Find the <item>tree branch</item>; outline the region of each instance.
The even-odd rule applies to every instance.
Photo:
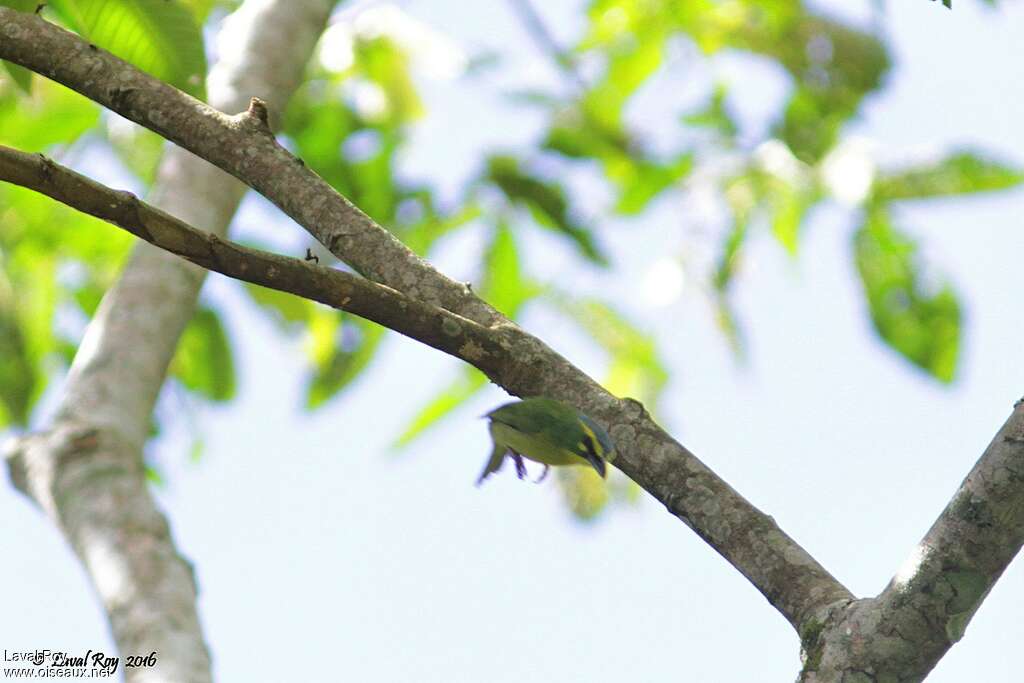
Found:
[[[570,401],[606,425],[616,444],[616,465],[681,519],[746,576],[798,630],[805,620],[819,617],[829,606],[850,601],[854,597],[766,515],[759,511],[656,425],[639,403],[615,398],[537,338],[523,332],[463,286],[437,272],[301,164],[245,115],[227,116],[142,73],[108,53],[91,47],[76,37],[35,17],[0,8],[0,56],[58,81],[162,135],[233,174],[267,197],[357,271],[414,299],[440,307],[484,325],[503,329],[509,350],[492,379],[518,396],[546,395]]]
[[[801,680],[810,683],[853,680],[854,672],[872,671],[872,680],[922,681],[951,646],[961,639],[966,627],[985,597],[1024,543],[1024,405],[1020,401],[935,523],[879,597],[861,600],[834,614],[807,649],[811,654]]]
[[[142,450],[150,424],[151,414],[182,330],[190,319],[206,271],[140,241],[87,328],[64,387],[60,406],[52,423],[42,431],[14,442],[8,455],[9,470],[16,484],[51,516],[84,563],[106,610],[121,655],[157,653],[157,667],[126,669],[127,680],[201,683],[211,679],[209,655],[195,610],[196,589],[190,565],[176,551],[166,520],[157,508],[143,477]],[[333,5],[332,0],[248,0],[225,20],[219,34],[221,56],[206,79],[212,105],[236,111],[254,94],[265,98],[275,110],[282,109],[297,85]],[[167,144],[152,194],[158,207],[222,235],[247,188],[226,173],[182,149]],[[23,18],[6,9],[0,20],[0,43],[6,44],[8,33],[20,31],[15,20]]]
[[[445,277],[383,229],[284,149],[266,129],[255,125],[252,116],[228,116],[136,68],[113,55],[36,16],[0,7],[0,57],[53,79],[162,136],[224,170],[264,195],[335,254],[364,276],[483,323],[497,322],[500,316],[457,283]]]
[[[40,154],[29,154],[0,145],[0,179],[37,191],[78,210],[114,224],[153,245],[208,270],[241,280],[299,296],[370,320],[474,365],[487,374],[496,376],[507,370],[502,366],[509,353],[502,329],[489,328],[444,309],[413,299],[391,288],[352,274],[298,259],[247,247],[199,230],[140,200],[133,193],[114,190],[73,171]]]

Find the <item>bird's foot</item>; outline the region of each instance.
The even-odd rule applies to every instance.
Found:
[[[527,474],[527,470],[524,462],[522,456],[514,451],[513,450],[511,456],[515,465],[517,477],[521,480],[525,478]]]
[[[544,464],[544,469],[541,475],[534,482],[535,484],[539,484],[544,481],[548,474],[551,467],[547,464]]]

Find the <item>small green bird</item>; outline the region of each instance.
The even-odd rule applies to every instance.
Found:
[[[507,454],[514,460],[518,477],[522,479],[527,472],[522,457],[544,464],[545,468],[537,482],[544,480],[550,466],[575,465],[591,465],[602,477],[606,477],[606,463],[614,459],[614,447],[607,433],[591,419],[570,406],[551,398],[535,397],[502,405],[486,414],[490,421],[489,429],[494,445],[489,459],[477,482],[477,486],[492,473],[500,470]]]

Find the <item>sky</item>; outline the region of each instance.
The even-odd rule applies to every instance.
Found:
[[[212,276],[203,295],[225,309],[237,354],[240,388],[235,402],[182,418],[147,450],[168,481],[155,491],[182,552],[196,565],[201,614],[218,681],[595,681],[676,679],[715,683],[793,680],[799,667],[797,638],[788,624],[742,576],[653,500],[613,509],[595,524],[581,525],[567,515],[551,480],[536,487],[505,472],[478,488],[472,485],[490,448],[481,414],[507,397],[493,385],[450,420],[400,452],[390,445],[418,408],[456,375],[458,365],[434,351],[394,334],[356,387],[311,416],[301,411],[302,349],[244,303],[238,285]],[[966,327],[958,380],[944,388],[915,370],[874,338],[850,256],[851,212],[833,204],[815,211],[795,261],[766,236],[754,239],[734,297],[748,339],[748,359],[738,364],[717,329],[705,300],[683,281],[674,299],[651,301],[649,283],[657,255],[682,249],[683,200],[668,197],[640,220],[608,228],[600,235],[621,264],[613,275],[591,270],[535,233],[524,236],[531,271],[539,277],[625,302],[642,328],[655,334],[672,376],[660,408],[663,426],[780,526],[858,596],[877,595],[923,536],[1024,391],[1019,287],[1024,192],[906,204],[895,214],[899,225],[923,241],[928,259],[955,282],[965,306]],[[862,144],[899,160],[964,145],[989,149],[1023,165],[1024,4],[1008,2],[995,11],[961,0],[952,12],[925,0],[891,1],[881,23],[895,55],[889,88],[868,103],[850,131]],[[10,488],[0,498],[3,533],[1,648],[114,649],[83,570],[49,521]],[[486,148],[523,144],[537,134],[540,118],[458,82],[424,79],[428,115],[403,163],[406,172],[454,190]],[[928,679],[937,683],[1021,680],[1014,652],[1020,642],[1024,572],[1019,559],[1006,570],[966,631]],[[557,82],[548,64],[529,46],[505,3],[403,2],[404,11],[441,31],[466,52],[521,45],[502,73],[502,87]],[[573,325],[536,307],[521,322],[585,370],[600,377],[605,358]],[[748,84],[735,106],[751,122],[785,92],[777,75],[738,57],[715,64],[717,77]],[[251,195],[237,219],[238,234],[274,234],[303,246],[309,239]],[[479,239],[466,235],[443,242],[435,262],[451,276],[469,278]],[[577,3],[550,2],[544,14],[563,40],[576,34]],[[870,4],[827,1],[817,7],[866,21]],[[635,118],[657,124],[659,91],[641,94]],[[195,464],[187,456],[193,425],[204,435],[204,456]],[[163,414],[182,413],[182,399],[169,391],[160,401]],[[664,82],[685,98],[701,84]]]

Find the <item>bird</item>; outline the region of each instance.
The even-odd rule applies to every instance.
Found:
[[[523,457],[544,465],[544,471],[535,483],[543,481],[551,466],[591,465],[602,477],[606,477],[607,469],[606,464],[611,462],[615,455],[613,443],[606,432],[590,418],[569,405],[548,397],[534,397],[501,405],[483,416],[490,419],[489,429],[493,443],[493,449],[483,471],[476,482],[478,486],[492,473],[500,470],[507,454],[514,462],[519,479],[525,478],[526,470]]]

